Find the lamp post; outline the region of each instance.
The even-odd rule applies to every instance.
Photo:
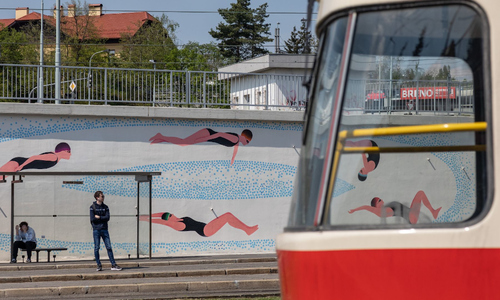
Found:
[[[61,81],[60,74],[60,24],[61,14],[60,0],[56,0],[56,38],[55,61],[55,85],[56,95],[55,104],[60,104],[61,84],[60,79]]]
[[[92,55],[89,60],[89,69],[91,68],[92,58],[97,54],[105,52],[109,54],[109,55],[113,55],[115,54],[115,50],[111,49],[106,49],[104,50],[103,50],[96,52],[93,54]]]
[[[89,104],[90,104],[91,95],[92,79],[92,75],[91,68],[92,58],[97,54],[106,52],[109,55],[113,55],[115,54],[115,50],[111,49],[106,49],[93,53],[91,56],[89,60],[89,68],[87,86],[88,86],[88,90]]]
[[[38,98],[38,103],[43,103],[43,84],[44,80],[43,75],[43,70],[44,52],[43,35],[44,17],[43,15],[44,11],[44,2],[45,1],[41,0],[41,6],[40,33],[40,60],[39,77]]]

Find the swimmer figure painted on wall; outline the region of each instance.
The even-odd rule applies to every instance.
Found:
[[[202,237],[208,237],[213,235],[219,231],[223,227],[227,224],[234,228],[244,231],[247,235],[251,235],[258,229],[258,225],[248,226],[232,214],[228,212],[217,217],[208,223],[199,222],[189,217],[185,217],[179,218],[173,214],[168,212],[162,212],[158,213],[152,214],[151,222],[154,223],[164,225],[178,231],[194,231]],[[145,215],[139,217],[141,221],[149,221],[149,216]]]
[[[149,139],[152,144],[165,142],[175,144],[181,146],[185,146],[192,145],[205,142],[210,142],[218,144],[223,146],[230,147],[234,148],[232,157],[231,161],[231,165],[233,164],[238,150],[239,142],[243,145],[247,145],[252,139],[253,135],[251,131],[247,129],[243,130],[239,136],[237,133],[229,132],[218,132],[213,130],[209,128],[204,128],[185,138],[181,138],[175,137],[165,136],[159,133]]]
[[[379,163],[380,159],[380,153],[370,153],[367,155],[366,153],[362,153],[363,165],[363,169],[362,167],[358,174],[358,179],[361,181],[366,181],[368,174],[376,169]],[[345,145],[349,147],[379,147],[373,140],[361,140],[359,141],[346,141]]]
[[[70,159],[71,155],[71,150],[70,146],[66,143],[59,143],[56,147],[54,152],[45,152],[40,154],[29,157],[16,157],[12,159],[1,167],[0,168],[0,172],[16,172],[28,169],[46,169],[50,168],[54,166],[62,159]]]
[[[410,207],[407,206],[399,202],[395,201],[386,204],[383,200],[378,197],[374,197],[371,201],[371,206],[366,205],[355,208],[348,211],[351,214],[358,211],[366,210],[382,218],[391,217],[401,217],[411,224],[417,224],[422,204],[431,212],[434,219],[436,219],[442,207],[434,209],[426,195],[423,191],[418,191],[413,199]]]

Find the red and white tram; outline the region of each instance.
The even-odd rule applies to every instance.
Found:
[[[500,56],[500,19],[496,17],[500,7],[499,0],[453,1],[319,0],[317,27],[320,43],[310,94],[304,132],[304,139],[288,226],[276,239],[282,298],[290,299],[500,299],[497,284],[500,280],[500,202],[494,191],[498,177],[494,175],[499,161],[494,148],[500,136],[496,133],[494,115],[500,115],[500,68],[495,59]],[[351,94],[363,88],[362,80],[379,80],[388,98],[395,87],[419,90],[425,82],[419,79],[421,74],[438,77],[442,72],[447,81],[434,84],[456,93],[455,98],[447,97],[437,106],[427,98],[424,107],[416,97],[414,114],[391,109],[390,104],[368,114]],[[426,87],[432,87],[432,80],[426,80]]]

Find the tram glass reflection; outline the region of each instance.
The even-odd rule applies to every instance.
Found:
[[[482,23],[476,12],[469,7],[457,5],[405,9],[381,12],[360,13],[357,21],[339,128],[339,132],[352,132],[357,129],[427,125],[447,123],[472,123],[484,120],[482,52]],[[345,140],[344,147],[362,149],[356,153],[342,153],[326,222],[330,225],[361,225],[394,224],[407,225],[462,222],[471,218],[476,213],[477,201],[484,201],[484,195],[480,191],[485,189],[482,153],[473,148],[483,133],[470,131],[454,133],[367,135]],[[407,148],[397,152],[362,152],[368,148]],[[450,147],[449,151],[441,149],[433,151],[419,150],[422,146],[432,150],[441,147]],[[411,148],[417,150],[410,153],[404,153]]]

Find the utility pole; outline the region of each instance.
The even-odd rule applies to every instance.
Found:
[[[39,76],[38,97],[38,103],[43,103],[43,96],[44,88],[43,90],[44,80],[43,70],[44,56],[44,43],[43,39],[44,39],[43,35],[44,27],[44,2],[45,1],[41,0],[41,14],[40,25],[41,29],[40,34],[40,61]]]
[[[56,40],[55,63],[55,104],[60,104],[61,87],[60,68],[60,21],[61,17],[60,0],[56,0]]]
[[[277,26],[275,29],[275,53],[278,54],[281,52],[280,49],[280,30],[279,26],[280,24],[278,21]]]

